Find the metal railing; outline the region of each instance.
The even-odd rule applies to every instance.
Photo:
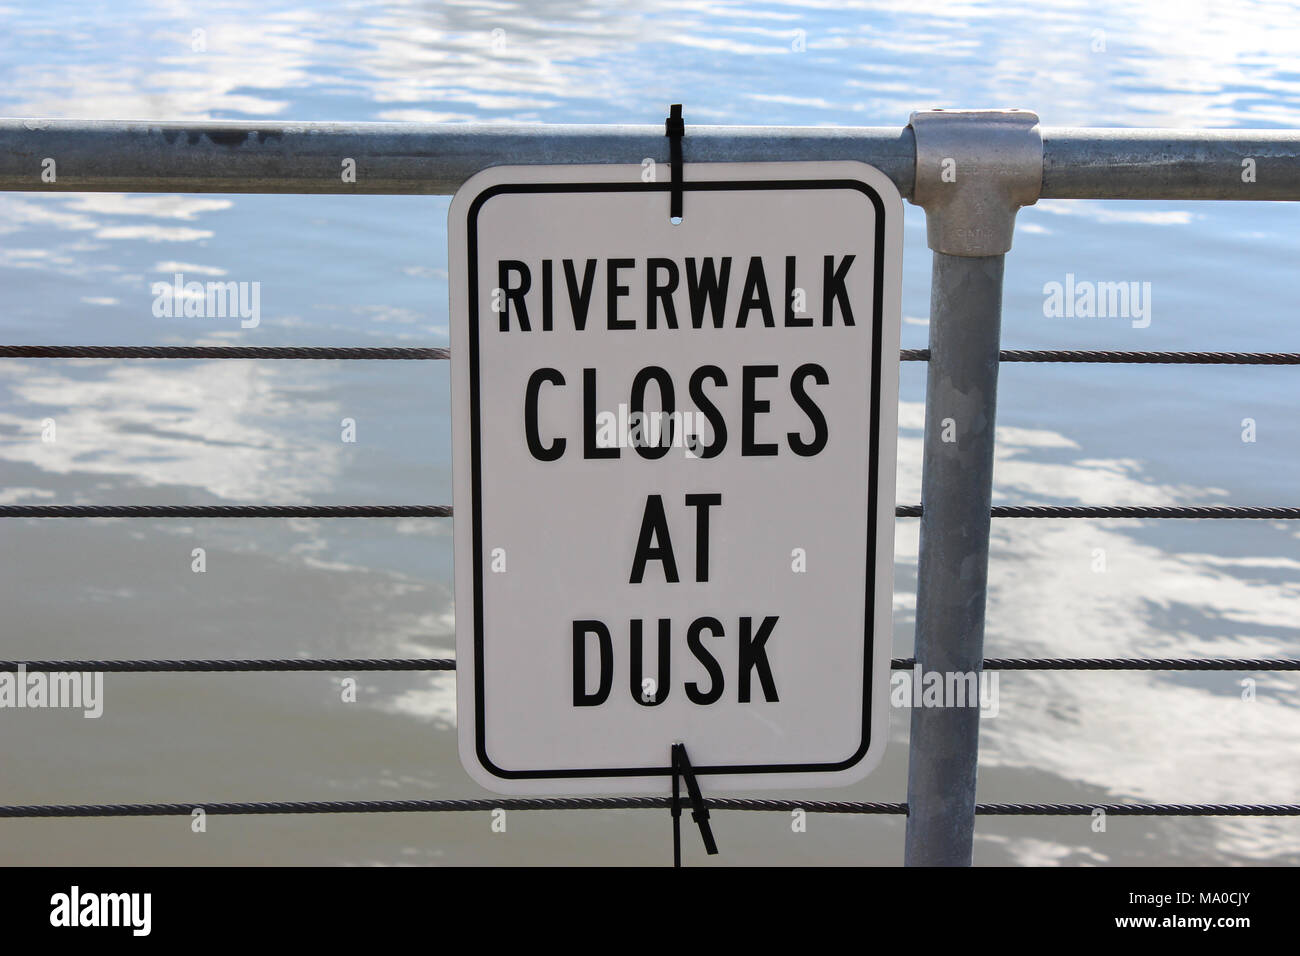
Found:
[[[858,159],[880,168],[907,198],[926,209],[934,258],[929,349],[903,352],[903,360],[929,363],[921,505],[899,505],[898,516],[921,518],[915,658],[893,660],[893,668],[972,673],[981,669],[1297,671],[1300,659],[982,659],[990,518],[1300,518],[1300,507],[991,506],[991,484],[998,367],[1007,362],[1108,362],[1176,364],[1300,364],[1300,353],[1002,351],[999,347],[1003,261],[1011,242],[1016,209],[1040,198],[1300,201],[1300,132],[1270,130],[1075,129],[1040,127],[1034,114],[1017,111],[930,111],[897,128],[688,127],[687,163]],[[507,164],[640,163],[645,156],[666,162],[668,146],[659,127],[291,123],[177,123],[0,119],[0,190],[46,192],[448,194],[483,167]],[[907,814],[907,864],[969,865],[975,815],[1065,814],[1300,816],[1300,804],[975,804],[978,708],[915,708],[912,715],[907,802],[891,803],[709,799],[712,809]],[[0,806],[0,817],[189,815],[195,807],[223,814],[411,812],[504,809],[663,809],[671,803],[667,797]],[[0,346],[0,356],[32,358],[446,360],[446,348],[157,347]],[[0,517],[449,517],[452,508],[442,505],[69,506],[5,505]],[[456,662],[445,659],[201,660],[0,661],[0,670],[146,672],[342,671],[448,671]],[[937,441],[938,413],[957,392],[977,402],[961,447]],[[950,188],[940,186],[938,162],[955,160],[960,172]],[[344,182],[339,173],[344,158],[355,161],[356,182]],[[58,166],[54,182],[41,175],[51,157]]]

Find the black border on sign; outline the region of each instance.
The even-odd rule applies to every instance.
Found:
[[[539,770],[506,770],[495,765],[487,755],[485,733],[483,599],[479,377],[478,237],[477,220],[482,206],[490,199],[502,194],[667,191],[674,186],[670,183],[601,182],[505,184],[490,186],[475,198],[467,212],[468,313],[471,446],[473,586],[476,752],[481,766],[494,775],[506,779],[535,779],[660,776],[673,774],[672,765],[651,767]],[[876,580],[876,548],[878,520],[878,471],[881,352],[886,212],[881,196],[868,184],[853,179],[819,180],[746,180],[685,182],[676,185],[688,191],[738,191],[820,189],[850,189],[865,194],[875,209],[875,246],[872,315],[871,407],[868,488],[868,536],[866,558],[865,652],[863,681],[862,738],[858,749],[847,759],[832,763],[698,766],[692,769],[698,774],[802,773],[845,770],[859,762],[871,747],[873,639]]]

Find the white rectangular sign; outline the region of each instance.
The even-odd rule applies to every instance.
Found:
[[[902,204],[885,175],[861,162],[695,164],[685,166],[683,222],[669,221],[668,167],[616,166],[493,167],[471,178],[454,197],[449,216],[459,746],[463,763],[478,783],[502,793],[668,792],[671,744],[683,742],[706,791],[844,785],[878,764],[886,741],[891,621]]]

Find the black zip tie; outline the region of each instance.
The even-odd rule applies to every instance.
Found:
[[[680,796],[680,779],[677,772],[677,745],[673,745],[671,749],[671,763],[673,768],[672,781],[672,797],[670,807],[670,812],[672,820],[674,868],[680,868],[682,864],[680,819],[681,815]]]
[[[682,139],[684,135],[684,123],[681,104],[672,104],[670,108],[670,114],[665,123],[666,135],[670,140],[671,185],[670,194],[670,218],[679,221],[683,218],[683,176]]]
[[[683,743],[675,743],[671,749],[673,774],[673,790],[672,811],[674,830],[674,843],[675,867],[681,867],[680,846],[680,802],[679,775],[685,781],[692,808],[692,820],[698,825],[707,854],[714,855],[719,853],[709,822],[709,813],[692,766]]]

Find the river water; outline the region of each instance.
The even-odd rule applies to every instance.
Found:
[[[74,118],[659,123],[673,101],[696,123],[901,126],[916,107],[1019,106],[1054,126],[1295,127],[1300,121],[1300,12],[1276,3],[698,3],[620,2],[154,3],[131,0],[93,6],[54,0],[0,7],[0,114]],[[181,196],[0,194],[0,339],[15,344],[447,345],[446,197]],[[0,503],[446,503],[452,499],[446,363],[173,362],[0,360]],[[5,520],[0,558],[0,648],[6,658],[451,656],[455,647],[449,520]],[[63,711],[0,711],[0,804],[479,797],[457,760],[452,675],[357,674],[357,702],[342,700],[342,674],[107,675],[101,719]],[[1005,348],[1299,350],[1296,212],[1284,204],[1044,201],[1022,212],[1006,271]],[[1299,652],[1300,530],[1293,521],[995,521],[987,656],[1292,656]],[[1300,389],[1295,368],[1013,365],[1002,368],[995,503],[1295,505],[1300,502]],[[1299,781],[1300,681],[1293,674],[1002,673],[998,715],[982,720],[980,800],[990,802],[1294,802]],[[644,864],[670,858],[666,812],[512,812],[501,834],[486,813],[212,818],[200,834],[186,817],[0,822],[0,863]],[[992,817],[977,823],[977,864],[1300,863],[1300,823],[1283,819],[1113,819]],[[903,818],[812,815],[803,834],[782,814],[715,814],[721,864],[900,863]],[[152,282],[186,279],[260,282],[262,321],[154,317]],[[1045,315],[1045,285],[1070,282],[1135,282],[1149,291],[1142,317],[1068,318]],[[905,235],[903,348],[926,346],[929,269],[923,215],[908,205]],[[897,500],[919,502],[924,366],[903,366]],[[807,798],[892,801],[905,799],[908,711],[895,709],[885,764],[862,784]],[[910,654],[915,597],[917,522],[903,519],[898,529],[895,655]],[[342,419],[355,420],[356,442],[340,441]],[[204,548],[206,572],[192,572],[193,549]],[[688,862],[706,862],[690,836]]]

